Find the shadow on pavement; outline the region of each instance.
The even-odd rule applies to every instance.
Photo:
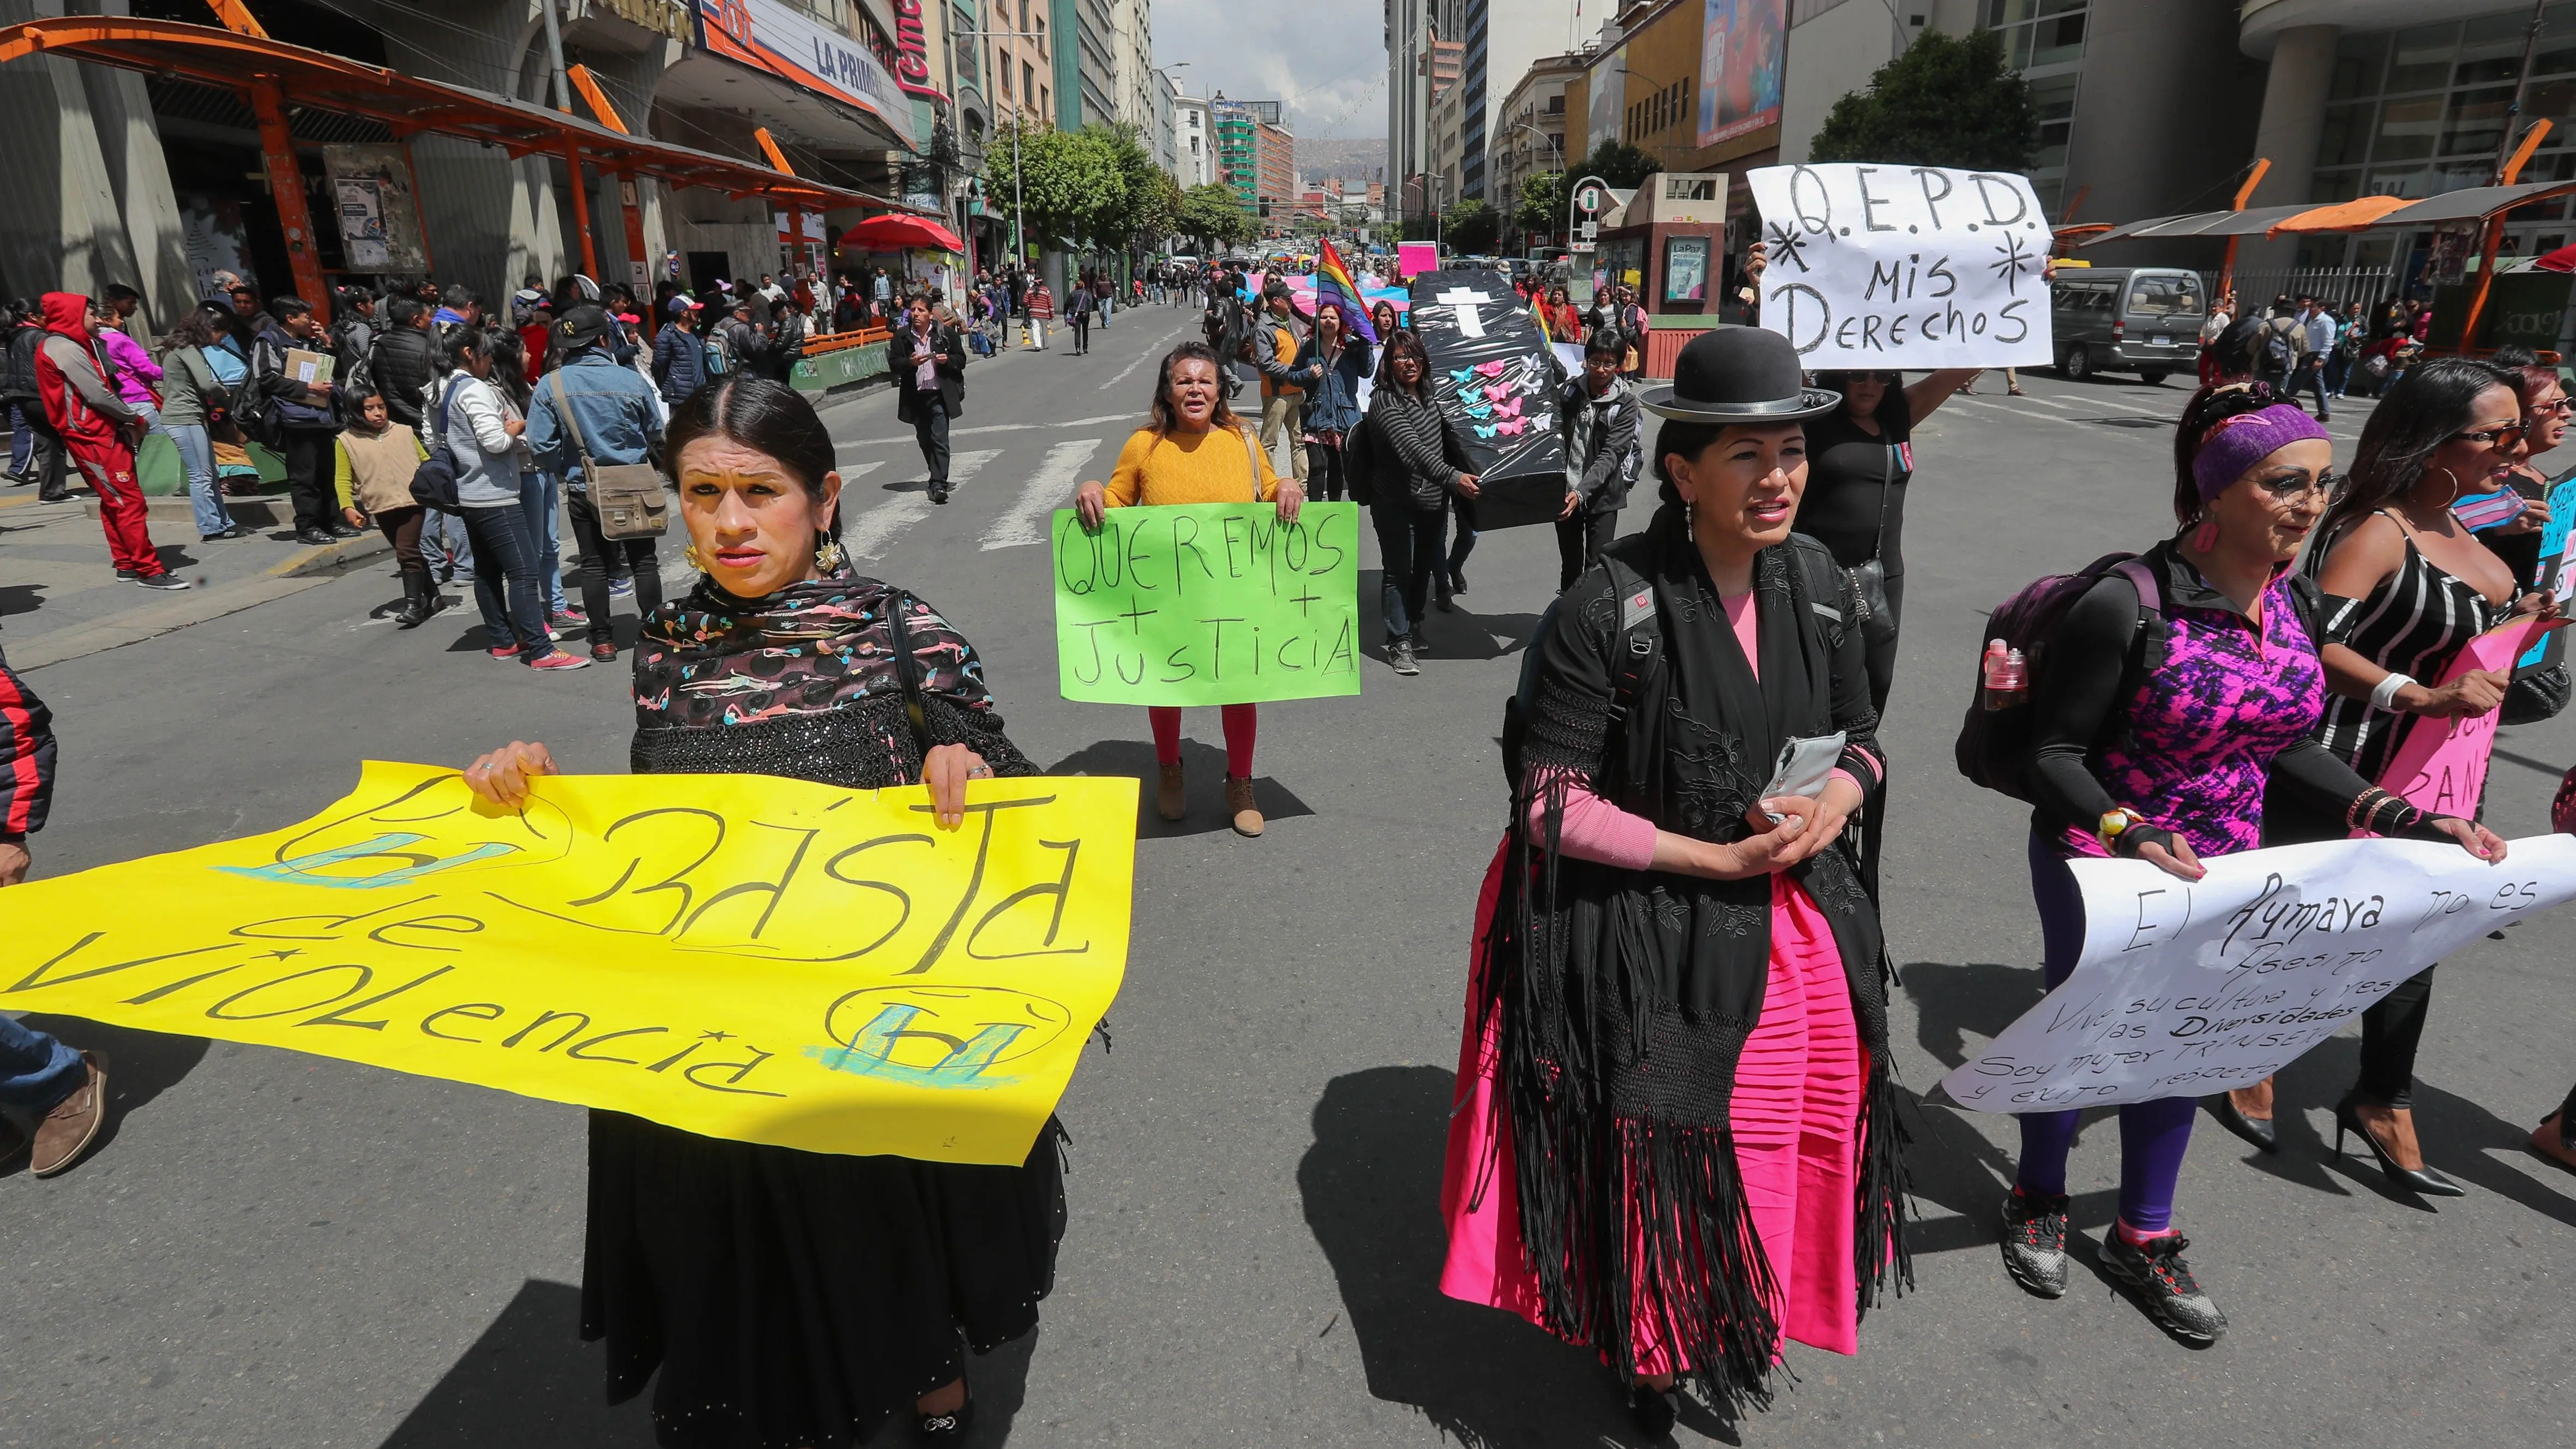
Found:
[[[1640,1442],[1626,1419],[1617,1388],[1591,1353],[1556,1340],[1512,1314],[1444,1297],[1438,1285],[1447,1243],[1438,1205],[1454,1076],[1434,1067],[1380,1067],[1331,1080],[1313,1115],[1315,1139],[1300,1163],[1298,1178],[1306,1221],[1334,1270],[1351,1330],[1357,1337],[1370,1393],[1380,1400],[1417,1406],[1433,1424],[1471,1449],[1513,1449]],[[1732,1429],[1698,1406],[1684,1412],[1690,1427],[1733,1442]]]
[[[108,1061],[108,1093],[112,1111],[86,1161],[112,1149],[126,1117],[145,1106],[191,1073],[207,1053],[209,1042],[203,1038],[171,1035],[100,1023],[82,1018],[30,1014],[20,1019],[24,1026],[53,1036],[76,1049],[103,1052]],[[19,1155],[0,1171],[2,1177],[24,1171],[29,1159]]]
[[[1900,974],[1901,987],[1917,1009],[1917,1044],[1949,1069],[1967,1062],[1967,1034],[1990,1040],[2044,997],[2042,972],[2035,966],[2016,966],[1990,962],[1952,963],[1917,961],[1903,964]]]
[[[1158,770],[1150,740],[1105,740],[1083,748],[1048,767],[1047,775],[1127,776],[1140,781],[1137,827],[1139,840],[1171,838],[1231,830],[1231,817],[1222,804],[1227,759],[1222,748],[1184,737],[1181,743],[1187,802],[1187,817],[1177,823],[1163,820],[1154,807]],[[1267,777],[1253,777],[1254,802],[1268,822],[1314,815],[1314,811],[1286,787]]]
[[[385,1440],[380,1449],[447,1449],[452,1446],[544,1445],[549,1449],[650,1449],[656,1443],[650,1409],[652,1387],[620,1406],[604,1405],[604,1348],[578,1339],[579,1288],[530,1278],[484,1333]],[[977,1398],[976,1421],[965,1443],[978,1449],[1005,1443],[1024,1398],[1027,1372],[1037,1333],[1033,1332],[970,1361],[966,1372]],[[914,1441],[906,1416],[898,1413],[869,1443],[900,1444]]]

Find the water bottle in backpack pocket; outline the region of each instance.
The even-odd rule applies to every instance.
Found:
[[[2047,576],[2021,589],[1993,611],[1981,639],[1978,678],[1954,750],[1957,768],[1971,782],[2029,803],[2036,803],[2030,777],[2033,725],[2028,702],[2048,666],[2048,643],[2065,617],[2102,579],[2117,573],[2138,591],[2139,618],[2123,680],[2133,680],[2161,666],[2166,635],[2158,583],[2151,565],[2133,553],[2113,553],[2075,573]]]

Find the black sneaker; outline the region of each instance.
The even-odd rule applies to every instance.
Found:
[[[2017,1283],[2036,1295],[2052,1299],[2064,1296],[2068,1285],[2068,1262],[2066,1251],[2068,1198],[2065,1194],[2031,1195],[2016,1189],[2007,1193],[2001,1211],[2003,1230],[2001,1249],[2006,1270]]]
[[[1388,660],[1394,672],[1404,676],[1413,676],[1419,673],[1414,647],[1409,639],[1397,639],[1388,644]]]
[[[2101,1256],[2102,1265],[2110,1274],[2135,1288],[2148,1311],[2176,1335],[2201,1343],[2214,1342],[2225,1333],[2228,1321],[2199,1285],[2181,1256],[2189,1241],[2176,1233],[2161,1234],[2142,1245],[2132,1244],[2116,1223],[2106,1235]]]
[[[928,491],[929,501],[935,505],[944,505],[949,501],[950,490],[943,486],[932,486]]]
[[[185,591],[192,587],[186,579],[167,571],[158,574],[137,577],[132,581],[142,588],[159,591]]]
[[[294,541],[303,546],[330,546],[338,541],[333,535],[319,528],[309,528],[300,530],[295,534]]]

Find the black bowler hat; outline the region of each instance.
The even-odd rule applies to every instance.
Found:
[[[1841,393],[1805,386],[1799,355],[1785,336],[1765,330],[1741,326],[1714,328],[1685,344],[1676,361],[1673,386],[1647,392],[1642,406],[1661,417],[1690,422],[1759,424],[1796,421],[1825,414],[1842,404]]]

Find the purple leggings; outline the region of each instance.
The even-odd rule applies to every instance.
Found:
[[[2197,1098],[2186,1096],[2120,1106],[2122,1169],[2118,1211],[2120,1220],[2138,1234],[2153,1235],[2169,1230],[2176,1186],[2198,1104]],[[2066,863],[2034,832],[2028,850],[2033,892],[2043,931],[2045,984],[2052,990],[2069,976],[2083,948],[2084,920],[2080,892]],[[2079,1112],[2070,1110],[2019,1115],[2023,1145],[2016,1183],[2029,1195],[2052,1195],[2065,1193],[2066,1163],[2076,1133]]]

